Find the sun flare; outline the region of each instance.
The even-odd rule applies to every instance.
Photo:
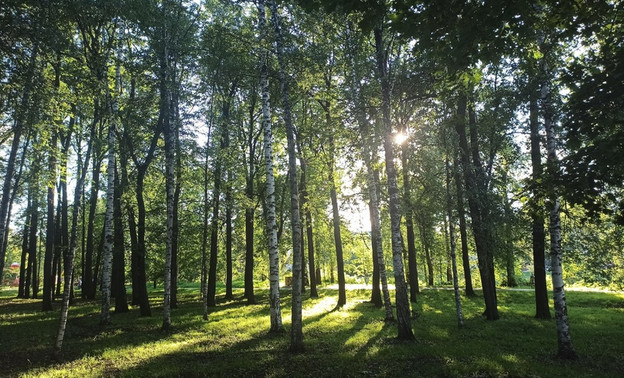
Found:
[[[408,135],[406,133],[402,132],[399,132],[394,135],[394,141],[397,145],[401,145],[408,139]]]

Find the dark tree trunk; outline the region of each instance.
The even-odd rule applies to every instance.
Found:
[[[434,268],[433,263],[430,252],[431,245],[431,241],[428,226],[423,218],[419,224],[420,231],[421,241],[423,247],[427,269],[425,273],[425,277],[428,286],[434,286]]]
[[[28,298],[30,290],[30,285],[32,285],[32,299],[37,297],[38,290],[37,241],[37,234],[39,219],[39,200],[38,185],[29,186],[29,191],[34,190],[33,199],[30,207],[31,211],[29,234],[28,270],[27,270],[25,294]],[[38,175],[38,171],[33,175]]]
[[[218,244],[219,213],[221,182],[221,173],[222,169],[221,164],[221,159],[217,158],[215,163],[214,172],[213,203],[213,209],[211,231],[210,252],[208,273],[207,292],[207,305],[213,308],[216,304],[215,296],[216,294],[216,280],[217,266]]]
[[[51,149],[48,160],[48,181],[52,183],[47,185],[47,213],[46,236],[46,244],[43,269],[43,296],[42,311],[51,311],[54,291],[54,278],[55,274],[53,265],[55,241],[55,212],[54,203],[55,199],[56,163],[56,158],[54,150],[57,144],[57,133],[53,131],[50,148]]]
[[[250,207],[248,207],[245,212],[245,251],[246,249],[245,257],[245,290],[244,295],[247,300],[248,304],[255,304],[254,286],[253,281],[254,253],[254,209]],[[253,193],[253,180],[248,180],[246,192],[249,201],[252,197],[248,194]]]
[[[121,199],[124,189],[119,179],[119,176],[116,172],[115,177],[113,220],[114,233],[113,250],[112,271],[111,294],[115,299],[115,313],[119,313],[128,312],[127,295],[125,285],[125,250],[122,207],[121,206]]]
[[[343,307],[346,303],[346,286],[344,269],[343,248],[340,229],[341,225],[338,205],[335,179],[334,175],[335,153],[334,139],[333,135],[330,135],[329,144],[330,154],[328,166],[329,172],[330,193],[332,208],[332,217],[333,223],[334,241],[336,254],[338,285],[338,300],[337,307]],[[326,108],[326,118],[329,125],[330,125],[329,103]]]
[[[173,217],[172,242],[171,269],[171,300],[170,304],[172,309],[178,308],[178,300],[177,296],[178,288],[178,281],[179,269],[178,265],[179,245],[179,203],[181,187],[181,178],[180,176],[181,166],[177,163],[176,174],[176,180],[174,194]],[[176,160],[179,160],[179,149],[176,154]]]
[[[475,145],[477,140],[476,135],[476,125],[471,122],[472,145],[473,161],[470,161],[470,151],[466,134],[465,114],[466,110],[466,96],[462,94],[459,98],[456,124],[455,128],[459,137],[460,157],[467,193],[472,222],[473,231],[477,253],[485,303],[485,315],[488,320],[495,320],[499,318],[496,293],[492,250],[493,242],[491,231],[487,223],[487,203],[485,197],[485,186],[483,180],[483,169],[478,160],[478,149]]]
[[[99,147],[99,143],[96,143],[93,154],[92,179],[90,197],[89,212],[87,224],[87,234],[84,269],[83,274],[83,296],[89,299],[95,299],[96,288],[94,283],[95,279],[93,274],[94,268],[93,256],[95,248],[95,220],[97,209],[98,196],[100,184],[100,171],[102,160],[100,156],[101,152]],[[96,101],[96,114],[98,107]],[[99,262],[95,260],[95,266]]]
[[[372,281],[371,303],[373,303],[376,307],[381,308],[383,304],[380,286],[380,276],[378,259],[378,255],[377,244],[376,240],[371,240],[372,259],[373,268]],[[373,214],[372,215],[374,205],[372,200],[369,200],[369,213],[372,220]],[[371,234],[371,239],[376,238],[376,235]]]
[[[30,208],[32,205],[32,201],[31,197],[32,193],[29,193],[29,197],[27,201],[27,213],[24,225],[22,237],[22,249],[20,262],[19,273],[18,298],[26,298],[28,297],[25,291],[25,283],[28,281],[25,279],[26,273],[26,266],[28,251],[29,234],[28,234],[30,219]]]
[[[403,170],[404,168],[403,177],[404,200],[405,208],[403,212],[405,217],[407,238],[408,256],[408,281],[410,288],[410,301],[415,302],[417,301],[417,294],[419,293],[418,270],[417,266],[414,229],[412,211],[412,205],[410,200],[411,190],[411,186],[408,173],[407,174],[408,160],[408,156],[407,143],[405,142],[402,147],[401,155]]]
[[[546,280],[545,255],[545,234],[542,193],[542,188],[538,186],[542,179],[543,173],[541,158],[538,112],[537,93],[532,93],[530,100],[530,134],[533,188],[533,193],[535,200],[531,213],[532,221],[532,246],[534,270],[534,284],[536,309],[536,313],[535,317],[539,319],[551,319]]]
[[[35,197],[32,201],[30,207],[30,214],[28,234],[29,239],[28,244],[28,267],[26,271],[24,294],[24,298],[29,298],[30,294],[31,284],[33,289],[33,299],[34,297],[35,285],[37,270],[37,235],[38,213],[38,198],[37,200],[38,193],[34,193]],[[33,188],[29,188],[29,190],[37,190]]]
[[[229,300],[233,299],[232,264],[232,231],[233,233],[232,224],[232,207],[233,205],[231,187],[229,183],[227,185],[225,198],[226,204],[226,212],[225,216],[226,226],[226,288],[225,299]],[[228,168],[228,177],[230,175],[230,171]],[[229,182],[230,177],[227,178]]]
[[[258,138],[262,131],[262,127],[256,134],[254,131],[255,118],[254,114],[256,106],[257,94],[255,86],[250,96],[249,115],[249,130],[246,141],[246,149],[249,155],[246,167],[246,178],[245,194],[249,204],[247,206],[245,210],[245,259],[244,282],[244,296],[247,300],[247,304],[255,304],[254,283],[254,226],[255,206],[251,205],[253,203],[255,194],[254,183],[256,171],[256,150]]]
[[[310,286],[310,298],[317,298],[318,294],[316,286],[314,251],[314,243],[311,211],[310,211],[308,203],[308,197],[306,176],[307,168],[307,163],[305,157],[303,157],[303,152],[300,148],[301,176],[301,204],[302,212],[305,217],[305,224],[308,253],[308,265],[310,278],[309,282]]]
[[[32,90],[34,73],[38,52],[38,42],[35,41],[30,58],[26,82],[22,98],[17,115],[13,132],[13,137],[9,154],[6,164],[6,168],[2,188],[2,195],[0,199],[0,274],[4,269],[6,252],[8,224],[8,217],[10,202],[12,198],[11,189],[15,167],[15,162],[19,148],[21,136],[25,128],[25,120],[30,107],[30,94]],[[44,303],[44,310],[48,306]],[[51,301],[49,306],[51,310]]]
[[[473,288],[471,274],[471,268],[469,254],[466,222],[464,200],[464,194],[459,163],[456,156],[454,156],[453,166],[454,170],[454,176],[457,194],[457,200],[456,200],[459,223],[460,234],[462,253],[462,262],[464,273],[466,296],[472,297],[476,295]]]
[[[201,255],[201,290],[203,306],[203,319],[208,320],[208,297],[207,293],[208,271],[207,262],[208,264],[207,247],[209,229],[208,231],[209,205],[209,177],[210,145],[210,134],[212,130],[212,121],[211,119],[208,139],[205,146],[205,160],[203,170],[204,170],[203,195],[203,219]],[[212,109],[213,99],[211,99],[211,111]]]

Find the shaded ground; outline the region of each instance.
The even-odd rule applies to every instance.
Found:
[[[581,357],[578,361],[555,360],[556,338],[554,321],[540,321],[533,318],[533,293],[520,291],[499,291],[500,320],[491,323],[481,318],[483,298],[463,298],[466,327],[457,329],[452,290],[425,290],[413,305],[415,342],[396,342],[396,324],[382,322],[384,312],[367,303],[369,292],[364,290],[348,291],[348,305],[336,310],[337,292],[331,289],[321,289],[319,298],[304,300],[304,338],[307,352],[296,355],[288,353],[289,334],[268,335],[269,322],[267,292],[258,291],[258,305],[245,306],[241,291],[235,291],[236,301],[225,302],[221,296],[217,307],[212,309],[208,321],[203,321],[198,291],[192,287],[180,291],[180,306],[172,312],[173,331],[160,332],[162,292],[152,292],[153,318],[140,318],[136,307],[128,313],[113,315],[113,324],[105,329],[98,326],[99,302],[78,300],[71,309],[64,354],[61,361],[53,360],[51,350],[58,320],[58,310],[42,314],[39,301],[7,298],[8,292],[3,292],[0,301],[0,375],[19,376],[308,376],[535,376],[615,377],[624,374],[624,295],[617,293],[568,292],[569,313],[574,343]],[[290,327],[290,292],[284,289],[282,313],[286,328]]]

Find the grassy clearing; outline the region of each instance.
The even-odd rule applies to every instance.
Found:
[[[41,313],[39,300],[14,300],[15,290],[0,291],[0,375],[61,377],[70,376],[268,376],[540,376],[611,377],[624,375],[624,295],[612,293],[568,292],[568,302],[573,340],[580,355],[579,361],[555,360],[556,338],[554,321],[540,321],[533,318],[533,297],[531,292],[499,291],[501,317],[500,321],[490,322],[482,319],[482,298],[463,298],[466,327],[457,329],[452,290],[425,290],[413,306],[416,315],[413,324],[417,342],[399,342],[395,340],[396,326],[382,321],[383,311],[368,303],[368,290],[348,291],[348,305],[341,309],[334,309],[338,294],[333,290],[320,290],[320,297],[304,301],[304,332],[306,353],[295,355],[288,353],[289,334],[268,335],[269,321],[267,291],[258,291],[258,305],[243,305],[242,292],[234,292],[238,300],[226,302],[221,294],[219,305],[212,309],[208,321],[203,321],[199,294],[197,288],[185,287],[179,292],[180,306],[172,312],[174,329],[169,332],[160,332],[162,291],[152,291],[153,318],[140,318],[137,309],[125,314],[113,314],[113,325],[103,328],[98,326],[99,302],[77,300],[71,309],[63,360],[53,360],[51,350],[58,320],[58,312]],[[284,325],[290,327],[289,291],[282,292]]]

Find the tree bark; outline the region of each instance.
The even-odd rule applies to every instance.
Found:
[[[54,207],[56,182],[56,161],[55,150],[57,143],[57,136],[56,131],[52,131],[50,148],[51,148],[48,159],[47,208],[46,239],[46,244],[43,269],[43,294],[42,311],[52,311],[54,283],[54,275],[53,264],[55,241],[55,209]]]
[[[455,128],[459,137],[460,159],[462,166],[471,216],[473,232],[476,246],[485,304],[485,315],[488,320],[495,320],[499,318],[497,303],[492,250],[493,242],[491,230],[486,223],[485,217],[487,217],[485,194],[482,171],[482,166],[474,164],[475,157],[473,153],[473,163],[470,159],[470,152],[467,141],[465,116],[467,104],[466,95],[460,94],[458,103],[457,120]],[[476,129],[471,132],[476,134]],[[472,138],[475,143],[476,138]]]
[[[100,157],[100,152],[99,143],[96,142],[93,152],[93,157],[92,178],[90,196],[89,214],[87,224],[87,234],[85,258],[85,268],[83,274],[83,296],[89,299],[95,299],[96,288],[95,281],[93,274],[94,265],[93,258],[93,252],[95,248],[95,221],[100,183],[100,170],[102,161]],[[98,262],[96,259],[95,263],[97,266]],[[96,109],[98,108],[96,100]],[[96,124],[95,119],[93,124]]]
[[[37,263],[37,230],[39,219],[39,198],[38,185],[32,185],[33,178],[29,183],[29,193],[34,190],[32,201],[30,207],[29,238],[28,247],[29,247],[28,254],[28,268],[26,273],[25,292],[25,298],[30,297],[30,288],[32,284],[32,298],[35,298],[38,290],[37,285],[37,276],[38,272]],[[36,168],[31,173],[34,177],[38,177],[38,168]]]
[[[31,216],[32,197],[32,193],[29,192],[27,203],[26,217],[25,219],[22,237],[22,247],[20,263],[19,272],[19,276],[18,293],[17,298],[26,298],[28,297],[25,291],[25,283],[28,281],[25,279],[26,273],[26,266],[28,251],[29,234],[28,233]]]
[[[246,179],[245,194],[248,204],[245,210],[245,259],[244,282],[244,296],[247,300],[247,304],[255,304],[256,302],[254,291],[254,230],[255,224],[254,220],[255,212],[255,206],[253,205],[255,193],[254,182],[257,170],[256,159],[256,151],[258,138],[262,130],[261,127],[257,134],[254,130],[255,118],[254,114],[257,101],[257,96],[256,87],[254,86],[250,95],[249,116],[249,131],[247,135],[245,146],[249,154],[248,163],[246,166]]]
[[[111,293],[115,300],[115,313],[121,313],[128,312],[127,295],[125,285],[125,248],[123,222],[123,217],[121,203],[121,199],[124,189],[122,184],[118,177],[118,171],[115,175],[114,202],[113,215],[114,219],[113,226],[114,228],[113,233],[114,237],[113,244],[112,277],[111,286]]]
[[[530,149],[532,165],[533,194],[534,200],[533,207],[531,212],[532,224],[532,246],[534,270],[534,282],[536,313],[535,317],[539,319],[551,319],[546,279],[545,256],[545,233],[543,209],[542,210],[543,202],[542,186],[538,186],[542,182],[543,172],[541,158],[539,124],[538,118],[539,114],[537,96],[536,90],[531,93],[529,108],[530,112],[529,124],[530,128],[530,141],[531,145]]]
[[[266,180],[266,229],[268,242],[269,260],[270,304],[270,333],[280,333],[285,331],[282,324],[281,309],[279,287],[279,258],[276,213],[275,196],[275,184],[273,168],[273,161],[272,144],[273,140],[270,109],[269,96],[268,50],[263,50],[261,54],[261,82],[262,104],[262,125],[264,138],[263,146]],[[268,43],[268,28],[266,27],[265,0],[260,0],[257,2],[258,14],[258,27],[260,31],[260,43]]]
[[[302,325],[302,298],[301,294],[302,284],[301,247],[301,225],[299,209],[298,181],[297,176],[295,134],[294,126],[292,120],[289,87],[286,76],[285,70],[284,45],[279,14],[274,0],[269,0],[275,32],[275,42],[279,68],[279,78],[282,97],[283,116],[286,128],[289,172],[291,226],[292,234],[293,256],[292,314],[292,321],[290,351],[295,352],[300,352],[304,350]]]
[[[81,196],[83,192],[83,188],[90,156],[93,140],[95,136],[94,126],[91,132],[91,137],[89,141],[84,164],[82,164],[82,170],[78,172],[78,180],[75,187],[74,198],[74,206],[72,210],[72,224],[70,240],[64,261],[65,277],[64,283],[63,298],[61,309],[61,313],[54,350],[56,355],[59,356],[61,352],[67,323],[69,306],[73,283],[73,274],[74,270],[75,254],[77,243],[78,216],[81,209]]]
[[[330,195],[332,207],[332,220],[333,224],[334,240],[336,255],[338,283],[338,298],[337,307],[340,308],[346,304],[346,286],[344,268],[343,249],[340,226],[341,226],[340,218],[337,199],[336,186],[334,174],[334,162],[335,158],[334,149],[334,142],[333,135],[330,135],[329,143],[330,153],[329,171]],[[329,118],[329,114],[327,114],[327,118]]]
[[[456,202],[458,215],[462,253],[462,261],[464,273],[466,296],[471,297],[476,296],[472,283],[472,278],[468,244],[464,199],[464,194],[459,163],[455,153],[453,160],[453,170],[457,196]]]
[[[309,285],[310,283],[310,298],[317,298],[318,294],[316,285],[315,270],[314,242],[312,222],[312,217],[308,202],[307,181],[307,162],[300,147],[299,155],[300,153],[301,183],[301,188],[300,192],[301,196],[301,206],[305,219],[305,225],[308,255],[308,268],[310,276]]]
[[[464,326],[460,293],[458,279],[456,257],[456,244],[455,239],[454,224],[452,199],[450,186],[451,176],[451,172],[450,164],[447,156],[446,167],[446,183],[447,211],[449,235],[450,247],[450,253],[452,265],[452,276],[456,309],[456,313],[459,327]]]
[[[178,308],[178,298],[177,300],[179,270],[178,266],[179,246],[179,204],[181,191],[182,171],[180,140],[179,134],[181,125],[179,111],[179,100],[178,95],[179,89],[179,85],[176,80],[175,65],[174,66],[172,76],[173,87],[171,91],[171,116],[174,123],[175,153],[175,185],[173,203],[172,251],[171,262],[171,294],[170,305],[172,309]]]
[[[578,357],[573,347],[569,325],[563,278],[562,263],[561,232],[560,207],[558,189],[555,183],[560,171],[560,165],[557,155],[557,137],[555,133],[551,89],[549,85],[551,76],[546,59],[549,55],[550,46],[546,44],[542,31],[538,38],[538,45],[544,57],[540,60],[540,79],[541,102],[544,125],[546,136],[547,166],[547,172],[551,187],[549,191],[550,208],[549,223],[551,268],[558,346],[557,356],[566,359],[574,359]]]
[[[410,200],[411,192],[411,185],[407,171],[408,167],[408,153],[407,142],[404,142],[401,148],[401,158],[403,170],[403,192],[405,208],[403,211],[406,225],[406,229],[408,253],[408,278],[410,297],[410,302],[416,302],[419,291],[418,270],[416,258],[415,238],[412,211],[412,205]]]
[[[389,209],[391,221],[391,236],[395,287],[398,334],[398,338],[402,340],[414,340],[410,317],[410,307],[404,273],[402,257],[402,239],[400,227],[400,204],[399,191],[397,183],[397,175],[394,162],[394,152],[392,128],[390,111],[391,99],[391,84],[388,75],[388,51],[384,45],[382,26],[377,26],[374,30],[377,69],[381,86],[381,97],[384,131],[384,146],[386,170],[388,183]]]
[[[11,196],[11,188],[15,166],[15,162],[19,148],[21,136],[25,127],[25,119],[30,108],[30,100],[33,83],[34,72],[38,54],[38,48],[39,44],[35,41],[31,54],[28,68],[26,81],[19,109],[17,115],[13,132],[13,137],[9,154],[6,165],[6,169],[2,189],[2,196],[0,200],[0,273],[3,272],[5,261],[6,251],[5,247],[7,240],[7,230],[9,226],[7,217]],[[44,310],[47,308],[44,303]],[[51,307],[51,301],[49,305]]]
[[[115,191],[116,161],[116,156],[115,137],[117,125],[118,102],[117,95],[119,93],[120,81],[120,67],[117,63],[114,93],[114,97],[112,100],[112,114],[109,125],[107,140],[108,158],[107,175],[106,208],[104,228],[104,243],[102,269],[102,282],[101,287],[102,299],[100,319],[100,324],[105,325],[110,324],[110,310],[112,262],[114,242],[114,213]]]

